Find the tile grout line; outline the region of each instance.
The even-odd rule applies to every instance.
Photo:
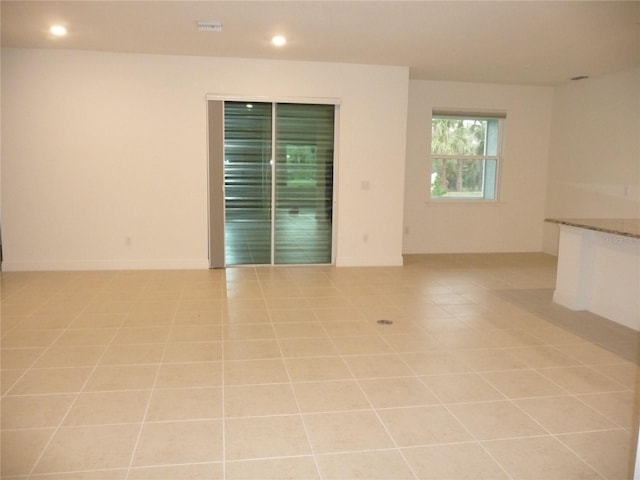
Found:
[[[105,346],[104,350],[92,368],[86,379],[79,388],[78,392],[74,392],[75,397],[69,406],[56,427],[52,430],[54,430],[51,436],[45,444],[35,461],[27,476],[28,479],[32,478],[35,470],[47,451],[53,440],[63,426],[66,419],[82,394],[84,389],[89,382],[99,365],[100,361],[106,353],[109,346],[112,344],[121,328],[124,323],[124,318],[123,321],[118,328],[110,340]],[[73,322],[72,320],[61,334],[52,344],[49,348],[62,337],[63,334],[69,330],[71,330],[70,326]],[[91,303],[90,302],[73,318],[77,319],[80,315],[88,309]],[[98,297],[97,293],[93,298],[93,300]],[[32,365],[29,370],[33,369]]]
[[[60,330],[60,333],[50,341],[49,345],[34,359],[30,366],[24,369],[25,370],[11,385],[0,397],[3,398],[9,396],[10,392],[15,386],[29,371],[33,369],[38,362],[49,352],[56,342],[69,330],[71,325],[82,313],[89,306],[90,302],[88,302],[82,310],[74,315],[67,325],[67,326],[61,329],[32,329],[34,328],[24,329],[29,331],[36,330]],[[10,331],[2,335],[2,341],[3,343],[7,335],[20,330],[19,326],[24,321],[32,317],[39,310],[36,310],[16,324]],[[59,287],[61,288],[56,291],[56,295],[69,286],[67,285]],[[51,298],[50,298],[42,304],[40,308],[41,308],[52,302]],[[39,348],[36,346],[34,347],[16,347],[19,348]],[[70,279],[68,283],[72,283]],[[97,297],[97,293],[94,297]]]
[[[616,408],[615,405],[617,405],[621,399],[626,399],[627,397],[622,393],[634,395],[633,387],[630,390],[628,385],[629,382],[625,381],[627,377],[626,370],[618,372],[614,368],[603,368],[601,373],[598,365],[587,365],[584,360],[577,360],[577,365],[574,366],[552,365],[541,369],[534,366],[541,361],[532,362],[528,360],[526,361],[520,361],[526,366],[526,370],[535,372],[553,384],[557,385],[558,391],[553,395],[539,396],[535,394],[548,392],[548,389],[542,388],[542,390],[540,389],[529,390],[529,387],[525,384],[522,385],[526,390],[522,391],[521,383],[514,384],[517,387],[516,392],[531,393],[532,396],[509,398],[513,396],[507,397],[500,389],[497,389],[501,396],[505,397],[501,401],[508,401],[524,414],[521,420],[526,421],[525,416],[531,419],[531,421],[541,426],[542,430],[539,435],[526,435],[527,432],[526,430],[523,432],[525,435],[520,437],[500,438],[495,440],[480,441],[462,423],[454,414],[453,418],[468,431],[470,436],[467,442],[460,442],[461,443],[472,443],[483,447],[483,450],[488,456],[504,470],[504,468],[495,458],[502,458],[501,456],[500,450],[496,450],[496,448],[507,448],[506,445],[510,443],[508,440],[540,438],[532,443],[537,444],[545,445],[545,448],[550,447],[553,443],[550,439],[553,438],[559,443],[557,444],[558,450],[565,450],[566,458],[577,457],[575,467],[579,472],[585,469],[589,469],[589,471],[593,471],[600,475],[604,476],[610,469],[605,458],[600,457],[601,453],[592,453],[588,449],[586,451],[580,442],[587,441],[588,438],[592,438],[588,435],[584,437],[576,437],[574,441],[573,437],[569,437],[568,435],[573,433],[578,433],[578,434],[592,434],[593,438],[610,438],[620,439],[621,443],[625,437],[624,433],[628,436],[630,432],[629,428],[622,427],[619,421],[610,418],[610,415],[602,414],[599,409],[592,407],[587,402],[588,399],[592,404],[611,410],[611,408]],[[361,330],[359,330],[357,335],[353,334],[348,336],[353,337],[354,340],[350,342],[338,342],[338,337],[334,335],[328,335],[322,338],[328,338],[327,346],[323,345],[321,349],[314,348],[313,351],[323,352],[329,348],[329,343],[336,349],[337,355],[313,355],[312,357],[306,357],[301,355],[303,355],[308,352],[308,350],[302,350],[294,345],[295,341],[288,343],[285,340],[291,333],[286,330],[286,327],[281,327],[284,328],[282,336],[279,335],[274,335],[274,344],[273,347],[277,344],[280,354],[279,357],[283,363],[287,372],[287,379],[283,377],[282,382],[269,383],[277,386],[285,382],[293,391],[298,414],[302,421],[302,426],[305,427],[304,431],[316,466],[316,469],[320,475],[319,464],[324,466],[324,462],[328,460],[322,457],[323,454],[313,452],[313,448],[310,443],[309,431],[314,432],[314,429],[307,431],[304,421],[305,417],[302,412],[300,406],[304,406],[304,402],[300,404],[295,389],[293,389],[292,373],[295,376],[296,371],[293,364],[291,366],[291,372],[287,363],[288,358],[308,358],[310,364],[315,363],[312,358],[340,358],[346,366],[351,376],[350,381],[356,382],[362,395],[366,398],[370,408],[366,408],[365,402],[362,403],[350,403],[351,404],[337,403],[333,402],[329,406],[336,405],[331,408],[347,407],[352,406],[354,410],[348,410],[348,411],[358,412],[358,411],[369,411],[373,404],[378,403],[377,397],[375,395],[370,397],[366,394],[364,387],[369,391],[367,380],[380,378],[375,376],[379,372],[370,370],[368,367],[365,370],[366,375],[360,375],[363,378],[357,378],[354,372],[360,372],[360,367],[366,367],[368,363],[364,357],[370,356],[372,360],[385,362],[383,355],[393,355],[397,358],[399,357],[404,364],[410,369],[407,371],[407,375],[402,377],[415,378],[418,380],[423,387],[433,395],[432,401],[439,402],[451,415],[453,415],[451,412],[454,411],[462,413],[461,418],[467,418],[465,414],[465,408],[458,409],[458,407],[455,406],[459,404],[490,403],[498,400],[487,400],[483,402],[477,402],[472,400],[478,396],[474,395],[469,392],[463,396],[455,396],[454,399],[466,400],[460,402],[451,403],[451,402],[445,404],[441,398],[449,398],[446,394],[444,397],[437,396],[433,392],[440,392],[438,380],[434,385],[434,390],[429,387],[430,381],[429,378],[433,377],[445,377],[451,374],[446,374],[447,373],[433,374],[433,375],[419,375],[415,373],[424,370],[420,364],[416,364],[416,371],[408,365],[408,362],[413,363],[411,357],[407,356],[403,352],[399,351],[403,349],[398,347],[402,347],[404,343],[399,343],[404,342],[399,336],[397,339],[392,339],[387,335],[376,334],[376,337],[381,338],[385,345],[392,347],[390,352],[380,352],[377,347],[375,353],[371,353],[371,351],[363,352],[362,350],[364,348],[365,338],[364,333],[368,333]],[[591,420],[593,417],[589,414],[585,419],[590,421],[576,423],[571,421],[570,426],[581,427],[579,432],[567,432],[567,433],[549,434],[549,435],[541,433],[547,431],[552,431],[564,430],[564,428],[555,428],[556,423],[551,423],[551,427],[548,429],[541,425],[541,423],[536,421],[533,417],[534,414],[547,424],[548,422],[546,416],[541,416],[537,413],[537,410],[532,410],[529,408],[529,403],[523,403],[521,400],[553,399],[554,397],[565,397],[578,400],[580,404],[597,413],[608,420],[612,428],[593,429],[585,429],[584,426],[594,425],[596,426],[600,424],[599,422],[593,423]],[[51,435],[46,437],[48,440],[44,447],[40,447],[29,457],[35,458],[39,450],[40,454],[33,465],[32,471],[28,475],[29,477],[40,478],[40,475],[45,473],[54,473],[54,472],[46,472],[41,468],[38,470],[36,468],[57,436],[59,431],[64,428],[64,436],[55,441],[56,452],[61,447],[60,440],[64,439],[68,439],[67,437],[74,436],[73,430],[68,430],[64,423],[68,421],[73,413],[74,407],[76,405],[81,401],[84,388],[86,388],[87,382],[91,381],[92,376],[95,375],[96,369],[100,367],[100,363],[109,352],[110,345],[118,341],[118,332],[120,331],[128,325],[128,323],[120,321],[118,328],[113,330],[115,331],[114,335],[106,346],[97,361],[91,360],[91,362],[95,361],[96,363],[90,373],[88,368],[87,371],[82,374],[87,374],[88,376],[81,388],[81,392],[66,394],[71,396],[68,401],[74,400],[66,407],[66,411],[63,411],[64,415]],[[163,388],[158,388],[159,383],[162,383],[162,376],[159,375],[161,373],[161,366],[165,360],[171,360],[179,363],[197,364],[205,361],[179,362],[177,358],[173,359],[169,353],[173,352],[171,339],[168,339],[165,342],[161,352],[160,362],[151,364],[158,367],[153,384],[150,391],[148,388],[144,390],[149,390],[149,397],[146,403],[144,415],[141,422],[134,422],[128,425],[139,425],[138,436],[129,461],[129,468],[124,467],[126,469],[125,474],[127,477],[134,476],[141,472],[133,473],[136,469],[133,466],[135,461],[135,450],[143,447],[141,441],[147,415],[149,415],[153,393],[166,390]],[[224,371],[224,365],[227,361],[226,358],[232,352],[230,348],[224,348],[228,346],[224,340],[225,322],[222,319],[219,325],[215,325],[222,330],[221,340],[220,339],[221,377],[222,384],[221,395],[222,394],[222,436],[223,436],[223,440],[222,440],[222,467],[223,476],[229,476],[236,467],[233,470],[226,470],[227,462],[229,461],[226,457],[225,448],[226,448],[225,432],[224,431],[229,404],[225,405],[225,371]],[[585,394],[578,393],[586,388],[579,388],[583,384],[580,382],[577,384],[574,383],[582,378],[582,374],[572,380],[573,374],[568,377],[567,379],[565,375],[560,375],[560,372],[553,372],[553,369],[570,368],[570,367],[584,367],[585,369],[582,373],[592,372],[595,377],[593,381],[601,380],[593,384],[594,387],[600,385],[597,391],[591,388],[586,389],[588,391]],[[277,282],[288,278],[296,278],[300,281],[305,279],[294,275],[287,277],[287,270],[284,270],[284,276],[275,276],[266,272],[268,276],[259,275],[262,295],[264,297],[270,293],[261,287],[275,285],[276,287],[279,285]],[[188,462],[188,458],[176,457],[175,460],[177,463],[164,465],[163,458],[148,459],[149,460],[144,467],[157,467],[159,468],[163,466],[178,466],[188,469],[189,465],[212,463],[209,461],[208,462]],[[391,446],[390,444],[388,449],[368,449],[369,450],[339,451],[334,453],[337,455],[341,453],[374,452],[376,451],[392,451],[407,450],[413,448],[425,447],[426,445],[417,445],[414,447],[413,446],[403,447],[402,449],[397,446]],[[517,376],[517,371],[522,369],[476,371],[474,368],[473,373],[495,389],[494,383],[490,382],[488,378],[493,378],[492,375],[487,375],[488,372],[500,371],[500,372],[515,372],[514,374]],[[384,279],[378,279],[374,289],[377,292],[384,293],[382,289],[385,282],[391,286],[399,281],[394,273],[385,276]],[[337,380],[326,379],[326,380],[312,380],[309,375],[305,375],[303,378],[310,378],[310,379],[299,383],[316,384],[319,386],[312,389],[318,392],[318,395],[324,395],[320,392],[329,392],[329,390],[321,386],[323,383],[329,383]],[[542,340],[545,338],[543,345],[552,348],[560,353],[564,347],[564,344],[560,346],[557,345],[552,345],[546,342],[553,338],[551,336],[553,333],[552,331],[540,330],[539,335]],[[317,313],[318,308],[329,306],[326,298],[324,300],[322,298],[314,303],[314,302],[310,302],[308,308],[318,321],[320,313]],[[584,396],[590,393],[593,390],[593,394],[599,393],[603,389],[607,390],[605,393],[617,393],[619,395],[592,402],[589,398]],[[425,324],[421,324],[416,312],[409,314],[406,311],[402,311],[402,318],[408,322],[419,326],[425,331]],[[450,285],[458,285],[458,291],[465,293],[465,288],[459,286],[463,284],[456,280],[457,278],[463,279],[464,272],[460,274],[456,271],[454,272],[447,277]],[[343,271],[338,270],[332,278],[337,278],[340,285],[349,285],[348,278],[355,278],[348,270],[346,275],[343,275]],[[378,415],[378,420],[381,422],[381,418],[386,418],[385,409],[403,408],[402,407],[394,407],[395,404],[408,403],[399,401],[390,403],[391,406],[388,407],[374,408],[373,410]],[[268,457],[263,460],[273,459],[274,458],[308,457],[308,455],[286,455],[297,450],[297,449],[280,449],[285,454],[281,457]],[[426,465],[426,460],[419,460],[416,456],[417,452],[408,453],[406,458],[411,458],[413,462],[416,463],[416,468],[423,468],[423,465]],[[73,276],[68,282],[65,282],[65,288],[67,291],[71,290],[70,285],[78,285],[85,277]],[[273,315],[276,313],[271,311],[268,304],[266,309],[272,330],[275,330],[275,326],[280,322],[274,323],[274,320],[278,320],[280,318]],[[86,466],[84,461],[81,465],[76,460],[75,463],[77,467],[83,467],[82,471],[93,472],[95,473],[97,470],[84,470],[87,469],[96,469],[100,467],[94,464],[86,464]],[[375,309],[367,308],[365,304],[363,308],[366,309],[366,319],[359,315],[358,318],[361,324],[362,322],[371,322],[369,316],[375,313]],[[34,368],[43,357],[47,353],[41,352],[36,359],[25,371],[32,371]],[[473,363],[473,358],[484,359],[485,356],[463,355],[462,357],[458,357],[459,359],[464,359],[467,363]],[[459,352],[465,351],[469,349],[442,348],[441,350],[457,356]],[[585,350],[580,348],[571,352],[576,353],[578,358],[587,358],[585,355],[588,355],[589,350]],[[487,429],[484,430],[484,426],[480,436],[488,436],[495,435],[496,433],[493,428],[490,428],[487,426]],[[363,299],[357,295],[362,290],[354,289],[355,303],[353,305],[360,305]],[[181,407],[177,404],[167,417],[166,422],[170,422],[174,414],[178,413],[175,409]],[[102,420],[103,423],[100,423],[96,425],[78,425],[77,428],[99,426],[108,424],[108,420]],[[87,366],[90,367],[91,365],[86,359],[95,353],[87,351],[87,354],[82,357],[81,362],[87,361]],[[55,298],[61,301],[70,298],[71,292],[64,297],[61,294],[56,294]],[[282,304],[283,308],[293,306],[292,302],[273,303],[272,305],[277,306]],[[544,354],[544,351],[538,352],[532,357],[526,352],[525,358],[534,359],[539,358],[540,354]],[[191,382],[190,387],[180,387],[180,388],[199,388],[204,387],[199,381],[198,384]],[[53,345],[60,337],[54,338],[49,346],[44,349],[49,353],[53,347]],[[328,331],[329,324],[325,322],[319,322],[326,335]],[[316,338],[321,338],[315,335],[310,335],[306,337],[294,336],[293,339],[304,338],[308,340]],[[54,395],[64,395],[65,393],[45,393],[32,396],[54,396]],[[135,428],[131,427],[128,436],[132,442],[134,440]],[[434,342],[428,341],[422,346],[428,350],[435,345]],[[249,344],[242,346],[243,349],[254,349],[254,347],[259,347],[259,344],[257,343],[255,345]],[[295,347],[291,352],[289,357],[284,357],[283,349],[287,352],[290,346]],[[499,385],[505,385],[503,383],[502,375],[495,376],[495,379]],[[59,363],[57,359],[63,359],[57,355],[55,356],[50,355],[45,358],[55,360],[55,363]],[[365,446],[366,444],[356,443],[353,444],[348,444],[343,447],[353,447]],[[620,390],[616,390],[615,392],[611,392],[604,387],[613,388],[616,385],[620,386]],[[188,294],[187,291],[183,283],[181,295],[186,298]],[[393,445],[396,445],[395,439],[391,436],[383,421],[382,424],[393,442]],[[30,432],[31,430],[38,430],[46,427],[35,427],[31,429],[18,429],[26,432]],[[395,369],[387,375],[391,375],[383,378],[398,378],[393,373],[397,373]],[[497,457],[495,457],[489,453],[485,444],[492,449],[492,451],[496,451]],[[40,376],[46,376],[47,367],[39,368],[38,370],[44,370],[39,374]],[[262,459],[257,457],[247,458],[243,460],[248,462]],[[74,322],[73,320],[66,326],[65,331],[71,330]],[[276,283],[273,284],[264,283],[263,280],[275,279]],[[190,359],[195,357],[192,356],[184,356],[187,355],[185,352],[179,359]],[[519,432],[521,429],[507,428],[506,432]],[[126,390],[121,390],[121,391],[129,391],[130,389],[126,387],[130,382],[127,383],[118,382],[118,385],[125,385]],[[280,408],[277,409],[270,409],[269,411],[292,411],[290,408],[284,410]],[[410,298],[404,300],[401,299],[396,300],[400,306],[402,301],[412,302]],[[293,330],[295,333],[304,333],[305,330],[298,330],[298,327],[295,327]],[[178,388],[178,387],[171,387],[170,384],[181,383],[178,379],[177,382],[169,382],[167,388]],[[36,437],[32,437],[33,434],[30,433],[24,433],[25,438],[36,438]],[[175,325],[179,320],[177,316],[172,319],[172,325]],[[538,315],[539,321],[546,321],[544,315]],[[508,365],[512,364],[506,358],[501,356],[495,358],[498,358],[508,362]],[[105,291],[106,282],[99,285],[102,290],[101,291]],[[533,325],[532,323],[523,322],[519,322],[518,325]],[[585,341],[584,344],[587,345],[597,345],[591,341]],[[201,308],[195,304],[189,306],[190,309]],[[337,349],[337,345],[342,345],[348,349],[343,348],[342,351]],[[419,282],[419,276],[415,272],[412,273],[412,278],[414,277],[417,278]],[[311,469],[310,457],[308,462],[305,460],[305,464]],[[340,409],[331,412],[323,412],[323,413],[337,413],[345,410],[340,410]],[[110,277],[108,285],[113,285],[113,277]],[[346,317],[337,313],[341,320],[346,320]],[[144,399],[141,402],[138,402],[140,408],[144,406]],[[499,335],[497,339],[508,340],[509,339]],[[589,380],[589,385],[591,385],[591,378],[584,377],[584,381]],[[29,396],[29,394],[24,395],[11,395],[11,397]],[[325,315],[323,318],[331,320],[331,315]],[[88,342],[93,337],[90,335],[85,336]],[[529,414],[523,409],[526,407],[533,413]],[[528,327],[521,331],[534,332],[530,329]],[[521,283],[527,280],[527,277],[523,276],[523,279],[519,280]],[[500,349],[501,351],[509,351],[508,348],[501,347]],[[456,345],[459,345],[459,341],[456,338],[452,338],[454,340]],[[503,442],[503,444],[492,445],[492,442]],[[340,462],[346,461],[348,457],[340,458]],[[178,350],[187,352],[188,349],[175,349],[176,353]],[[569,448],[569,445],[573,445],[576,446],[576,450]],[[153,282],[155,277],[142,277],[146,279],[149,278]],[[343,353],[345,351],[352,352],[357,350],[359,353]],[[282,318],[294,318],[293,315],[285,316]],[[601,432],[619,432],[614,434],[615,433],[601,434]],[[445,335],[448,344],[451,344],[450,339]],[[322,370],[322,373],[330,373],[330,370]],[[265,417],[274,417],[279,415],[264,415]],[[365,285],[367,283],[363,280],[358,284]],[[118,295],[118,298],[111,301],[121,300],[121,295]],[[490,305],[487,306],[489,309],[486,313],[491,314]],[[464,338],[461,339],[464,342],[464,345],[469,345]],[[123,462],[117,462],[118,465],[121,463],[126,463],[126,458],[121,459],[124,460]],[[52,318],[50,324],[53,325],[56,320]],[[309,333],[316,331],[313,329],[305,331]],[[136,382],[134,382],[137,387],[143,384]],[[409,341],[409,335],[405,335],[406,341]],[[159,349],[155,348],[153,349],[156,355]],[[357,394],[355,388],[353,388],[353,393],[355,396]],[[532,442],[522,442],[523,445],[527,445]],[[250,318],[244,315],[241,317],[248,320]],[[416,397],[425,402],[426,398]],[[217,439],[220,434],[218,431],[215,433]],[[68,446],[64,453],[71,451]],[[264,380],[260,377],[255,379],[256,381]],[[597,357],[598,360],[607,358],[607,357]],[[278,422],[275,419],[273,425],[278,425]],[[68,464],[67,468],[74,467],[72,464]],[[459,316],[453,315],[451,318],[460,318]],[[583,457],[576,452],[582,452],[584,455]],[[546,403],[553,403],[552,400],[547,400]],[[583,409],[578,404],[575,405],[581,410]],[[362,406],[363,409],[356,409],[357,406]],[[427,441],[427,438],[418,441],[422,442]],[[328,367],[334,363],[338,362],[329,362]],[[635,392],[636,392],[636,396],[631,398],[637,398],[637,386]],[[507,388],[505,391],[509,392],[512,388]],[[51,456],[49,455],[46,458],[51,461]],[[477,299],[475,294],[470,298]],[[75,368],[76,365],[71,365],[69,368]],[[140,391],[132,387],[132,391]],[[190,394],[186,392],[184,395],[188,397]],[[570,464],[573,464],[574,460],[569,460]],[[323,293],[321,290],[313,293]],[[141,312],[142,310],[139,308],[134,309]],[[621,409],[624,406],[621,404],[618,408]],[[371,416],[370,419],[372,423],[374,417]],[[440,443],[436,445],[446,445],[445,443]],[[511,469],[511,464],[505,463]],[[470,327],[472,329],[474,328],[473,322]],[[371,346],[373,343],[366,342],[367,344]],[[48,361],[50,365],[54,365],[54,363]],[[490,365],[499,365],[494,362]],[[254,413],[258,413],[260,410],[255,410]],[[62,468],[63,465],[59,465],[57,468]],[[51,309],[53,315],[55,308]],[[204,349],[196,347],[199,351]],[[598,449],[598,452],[602,451],[604,453],[604,450]],[[215,467],[216,471],[221,465]],[[204,468],[204,467],[191,467],[191,468]],[[406,405],[406,408],[411,407],[411,405]],[[242,287],[242,282],[239,283],[239,286]],[[469,327],[465,331],[470,332]],[[304,342],[301,342],[300,346],[304,345]],[[503,344],[503,342],[496,345],[499,346]],[[405,347],[411,345],[408,342]],[[362,344],[362,348],[356,346]],[[208,433],[206,437],[208,439],[210,436]],[[561,468],[563,464],[557,464]],[[247,467],[241,467],[241,468],[248,468],[249,464],[247,464]],[[279,377],[274,377],[275,380],[279,379]],[[348,330],[352,333],[354,332],[351,329]],[[383,368],[384,363],[381,364],[381,368]],[[122,369],[123,372],[126,371],[126,368]],[[432,368],[427,368],[427,370],[433,370]],[[64,376],[65,373],[61,372],[61,375]],[[618,416],[621,421],[623,417]],[[405,443],[416,443],[411,441]],[[328,452],[327,455],[334,456]],[[81,338],[74,335],[74,338]],[[632,369],[630,367],[629,372],[632,372]],[[556,378],[557,382],[551,379]],[[303,397],[300,397],[300,400],[304,400]],[[259,453],[260,450],[256,450],[256,453]],[[45,466],[45,463],[42,463],[43,468]],[[538,329],[542,328],[540,326],[536,327]],[[341,331],[336,333],[346,333]],[[168,398],[170,394],[165,394]],[[254,417],[260,417],[259,415],[255,415]],[[112,468],[107,470],[117,470]],[[111,349],[114,354],[116,351]],[[267,351],[259,350],[264,353]],[[571,373],[570,371],[567,372],[567,375]],[[312,308],[311,304],[316,306]],[[310,346],[313,345],[313,342],[310,343]],[[53,366],[48,368],[57,368]],[[375,393],[372,389],[372,395]],[[116,420],[116,418],[111,418],[112,420]],[[480,449],[477,452],[480,455]],[[578,458],[581,466],[578,464]],[[37,471],[40,471],[41,473],[35,473]],[[217,350],[219,348],[216,346],[215,349]],[[358,275],[362,274],[358,271]],[[224,307],[223,303],[220,307]],[[122,320],[114,318],[114,320]],[[440,324],[436,322],[436,326]],[[414,350],[419,347],[417,345]],[[416,351],[425,351],[423,350],[416,350]],[[596,469],[596,467],[600,469],[600,471]],[[211,331],[212,335],[215,332]],[[155,332],[150,332],[153,333],[155,337]],[[263,355],[260,355],[262,360]],[[504,366],[505,364],[503,363],[500,364]],[[147,373],[152,373],[152,370]],[[330,378],[334,375],[329,375]],[[628,402],[625,400],[625,405]],[[43,423],[38,423],[39,426]],[[472,423],[469,423],[474,428]],[[69,428],[74,428],[72,425]],[[385,454],[385,457],[390,454]],[[183,460],[185,463],[180,463]],[[119,278],[126,278],[126,277],[119,277]],[[61,351],[60,354],[65,353]],[[557,358],[553,356],[552,359]],[[563,387],[565,383],[567,386]],[[156,422],[156,423],[163,423],[163,422]],[[120,430],[116,429],[114,432]],[[397,437],[400,439],[404,437]],[[374,455],[373,453],[370,453],[370,455]],[[486,461],[488,466],[488,459]],[[290,323],[290,322],[282,322],[285,323]],[[542,459],[539,461],[544,462]],[[569,319],[574,317],[568,317]],[[393,345],[397,345],[394,348]],[[577,371],[575,373],[581,373]],[[573,391],[577,393],[571,393]],[[415,403],[413,400],[411,403]],[[520,403],[523,407],[520,407]],[[420,417],[416,417],[418,420]],[[548,439],[544,441],[542,439]],[[564,443],[566,440],[568,443]],[[216,453],[216,457],[219,453]],[[323,460],[320,463],[319,460]],[[519,463],[518,466],[522,466]],[[458,311],[457,314],[461,313]],[[192,332],[190,335],[193,336]],[[572,355],[571,358],[575,357]],[[286,389],[282,388],[283,391]],[[314,279],[314,284],[315,284],[315,279]],[[275,348],[274,348],[274,353],[275,353]],[[151,380],[151,378],[146,379]],[[81,344],[76,342],[79,345]],[[30,462],[33,462],[33,459]],[[71,312],[71,308],[69,310]]]
[[[599,475],[601,474],[597,469],[593,468],[589,463],[558,438],[558,434],[554,433],[546,427],[522,407],[516,403],[516,400],[544,398],[552,398],[556,396],[534,397],[512,398],[507,396],[495,385],[488,379],[483,376],[481,377],[498,391],[505,396],[506,400],[537,424],[549,434],[544,437],[550,437],[563,444],[581,461]],[[531,368],[531,370],[557,386],[567,394],[565,395],[557,395],[563,397],[570,397],[580,401],[574,394],[553,380],[542,374],[535,368]],[[503,439],[495,439],[494,441],[505,440]],[[585,433],[583,430],[579,433]],[[526,439],[530,437],[522,437]],[[602,478],[606,478],[603,474]],[[600,431],[607,431],[605,430],[597,430]],[[487,453],[491,454],[488,450]]]
[[[413,467],[407,459],[405,455],[379,414],[378,409],[373,404],[370,398],[362,386],[359,379],[354,373],[352,369],[346,361],[344,360],[343,355],[340,355],[341,360],[343,361],[360,391],[369,404],[372,411],[375,415],[378,421],[383,428],[394,447],[394,451],[398,452],[398,453],[413,476],[417,480],[419,477]],[[332,337],[330,335],[330,339],[336,349],[338,349]],[[382,340],[386,342],[386,338]],[[400,356],[401,361],[404,361]]]
[[[138,448],[141,440],[149,410],[156,388],[156,386],[163,364],[164,357],[168,346],[172,328],[175,324],[175,318],[181,301],[183,297],[183,291],[181,287],[180,296],[175,305],[172,317],[172,322],[167,336],[163,344],[162,352],[155,373],[154,380],[149,389],[149,397],[140,421],[140,424],[136,438],[132,449],[128,466],[124,467],[126,471],[125,480],[129,478],[134,467],[133,465]]]
[[[440,404],[470,436],[474,440],[474,444],[477,444],[493,461],[505,474],[510,480],[514,480],[513,478],[498,459],[493,456],[484,445],[483,441],[480,441],[476,435],[461,421],[436,392],[431,388],[429,386],[419,374],[402,358],[407,366],[426,389],[437,399]],[[499,389],[497,391],[504,397],[504,395]],[[472,369],[471,369],[474,374],[479,374]],[[476,402],[468,402],[472,404]]]
[[[485,446],[483,441],[479,440],[477,436],[469,429],[447,405],[435,391],[433,391],[418,375],[418,380],[429,390],[445,409],[468,434],[474,439],[474,443],[478,445],[494,462],[505,474],[510,480],[514,480],[513,478],[502,464],[498,460]],[[498,390],[499,393],[504,396],[504,394]]]
[[[280,338],[276,333],[270,308],[266,308],[270,321],[271,328],[273,329],[275,338],[280,354],[280,359],[284,366],[288,379],[288,385],[292,392],[298,414],[297,415],[301,423],[307,441],[307,445],[309,448],[310,455],[313,459],[314,464],[319,478],[322,479],[322,475],[311,440],[308,429],[301,410],[297,394],[293,385],[291,374],[283,353]],[[258,275],[258,284],[260,288],[261,294],[266,303],[265,295],[262,283]]]
[[[474,443],[478,445],[493,461],[505,474],[510,480],[514,480],[513,478],[499,460],[486,448],[484,444],[455,414],[442,399],[424,380],[421,376],[417,374],[411,366],[407,364],[411,371],[413,371],[418,379],[434,396],[444,408],[469,435],[474,439]],[[474,374],[479,375],[479,373],[471,369]],[[497,391],[504,397],[504,395],[499,389]]]
[[[221,446],[222,480],[225,480],[227,475],[226,428],[226,383],[225,368],[226,364],[225,331],[225,326],[228,321],[228,299],[227,284],[226,269],[223,269],[223,275],[224,281],[222,287],[223,291],[221,295],[223,301],[221,301],[220,310],[221,319],[220,324],[221,361],[221,416]]]

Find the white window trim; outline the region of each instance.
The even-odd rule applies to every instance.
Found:
[[[433,154],[430,141],[428,156],[429,157],[427,178],[429,178],[433,169],[433,162],[434,158],[447,158],[456,159],[461,157],[472,160],[496,160],[496,187],[495,198],[491,199],[482,198],[456,197],[433,197],[431,193],[431,184],[428,183],[426,204],[433,205],[454,205],[459,204],[468,205],[499,205],[503,204],[501,191],[502,189],[502,174],[504,159],[503,153],[505,121],[507,117],[506,111],[457,110],[438,108],[434,108],[431,117],[431,126],[434,118],[450,117],[455,118],[465,118],[483,120],[498,120],[498,155],[475,155],[471,156],[449,155],[446,154],[438,155]]]

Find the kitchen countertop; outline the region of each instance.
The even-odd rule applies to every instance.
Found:
[[[640,219],[623,218],[619,219],[607,218],[593,218],[571,219],[560,219],[548,218],[544,220],[548,222],[580,228],[618,235],[631,237],[640,239]]]

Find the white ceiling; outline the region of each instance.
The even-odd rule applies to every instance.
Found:
[[[2,45],[8,47],[80,49],[121,52],[275,59],[409,66],[412,78],[435,80],[551,85],[562,83],[577,75],[596,76],[640,65],[640,1],[398,1],[266,1],[3,1],[1,5]],[[222,21],[224,30],[220,33],[197,31],[196,21]],[[63,38],[52,38],[47,29],[54,23],[66,25],[70,34]],[[269,43],[273,34],[285,34],[288,44],[279,50]]]

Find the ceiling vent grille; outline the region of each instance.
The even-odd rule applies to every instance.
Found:
[[[222,31],[222,22],[200,21],[198,23],[197,21],[198,29],[199,31],[220,32]]]

